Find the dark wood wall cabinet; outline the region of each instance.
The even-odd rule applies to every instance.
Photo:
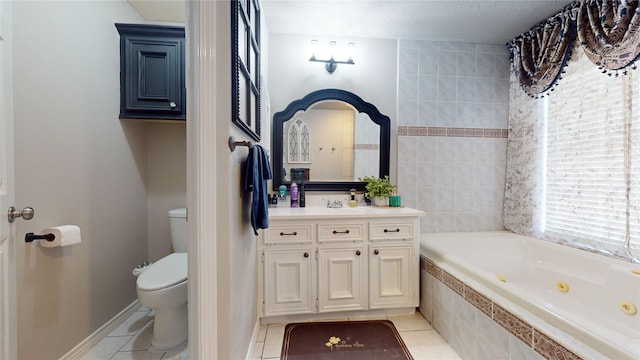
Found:
[[[115,25],[120,35],[120,89],[121,95],[120,118],[186,120],[185,57],[185,31],[183,27],[133,24],[125,24],[117,23]]]

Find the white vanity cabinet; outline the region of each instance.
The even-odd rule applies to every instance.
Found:
[[[415,288],[413,276],[414,267],[419,266],[414,263],[415,253],[419,251],[419,229],[414,221],[407,219],[403,220],[397,219],[384,219],[370,222],[369,269],[370,303],[370,309],[397,307],[401,307],[413,300]],[[417,240],[418,248],[414,245]]]
[[[354,313],[386,309],[412,309],[419,305],[419,218],[424,212],[407,208],[373,208],[369,207],[336,209],[310,207],[306,208],[278,208],[269,210],[270,227],[262,232],[259,238],[258,255],[262,263],[258,268],[258,309],[263,322],[268,322],[270,318],[281,320],[283,316],[306,314],[312,318],[325,318],[334,313]]]

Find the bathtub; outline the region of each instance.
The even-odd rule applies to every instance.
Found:
[[[483,313],[483,319],[491,319],[532,349],[545,358],[640,359],[640,265],[540,240],[503,231],[497,232],[454,233],[427,233],[421,235],[421,267],[437,285],[428,285],[433,292],[446,285],[447,291]],[[433,299],[433,295],[421,291],[422,298],[431,296],[430,301],[421,299],[420,309],[438,330],[439,321],[443,331],[448,331],[445,320],[438,320],[443,314],[437,314],[439,302],[455,300]],[[475,358],[479,351],[465,350],[464,344],[460,346],[463,358]],[[452,309],[448,316],[455,316],[457,310]],[[448,334],[452,340],[459,341],[456,336]]]

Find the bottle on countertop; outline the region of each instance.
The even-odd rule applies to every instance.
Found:
[[[287,189],[285,185],[280,185],[279,188],[279,200],[280,202],[284,202],[286,199],[286,197]]]
[[[352,189],[354,188],[350,189],[350,193],[349,206],[353,207],[357,206],[356,195],[356,189]]]
[[[290,207],[298,207],[298,187],[296,183],[294,182],[292,182],[290,186]]]
[[[298,203],[299,207],[306,207],[306,202],[305,187],[305,183],[304,180],[301,184],[298,193],[299,191],[298,198]]]
[[[278,189],[279,190],[278,195],[278,202],[276,206],[279,207],[288,207],[287,198],[287,187],[284,185],[280,185]]]

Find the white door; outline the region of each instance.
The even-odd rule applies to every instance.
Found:
[[[15,244],[16,236],[15,226],[10,225],[7,216],[7,209],[14,204],[13,139],[12,73],[11,50],[11,2],[5,1],[0,1],[0,359],[16,359],[17,343],[16,288]]]

